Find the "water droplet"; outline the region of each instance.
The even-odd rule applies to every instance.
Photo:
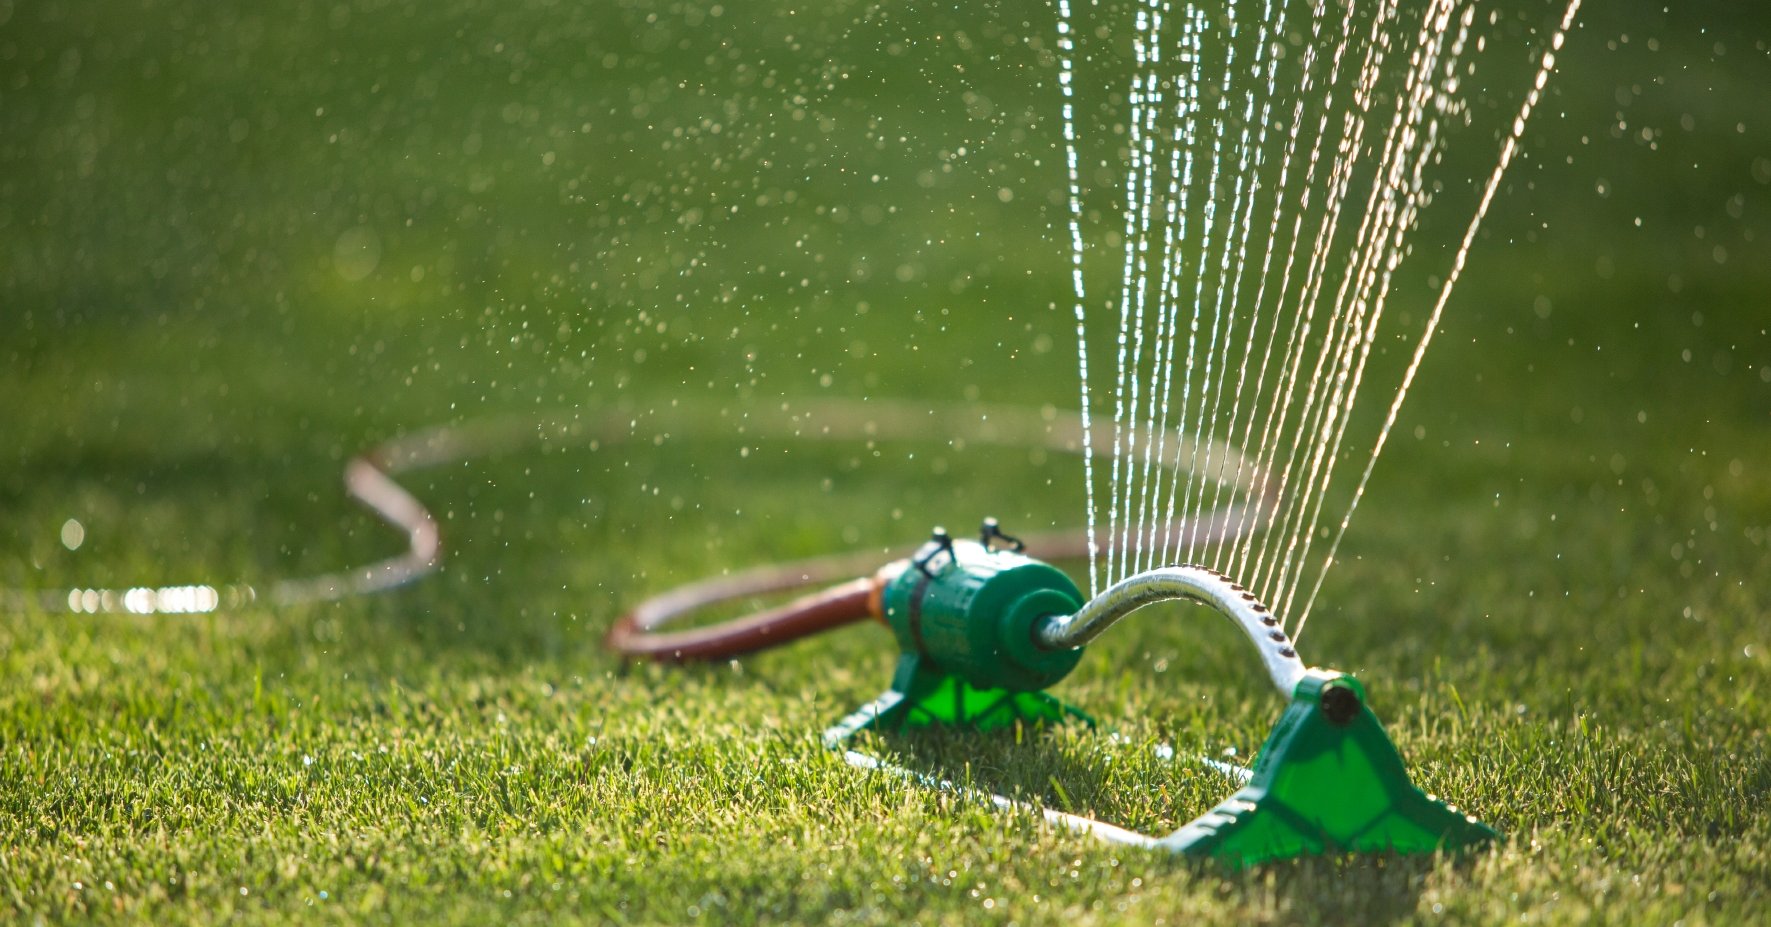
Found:
[[[78,550],[82,545],[86,536],[85,528],[78,520],[70,518],[61,526],[60,538],[63,545],[70,551]]]
[[[369,276],[378,265],[382,251],[380,239],[373,230],[365,226],[355,226],[342,233],[336,241],[334,249],[334,264],[340,276],[349,281],[359,281]]]

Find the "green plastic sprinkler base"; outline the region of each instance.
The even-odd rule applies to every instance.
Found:
[[[958,676],[930,668],[918,654],[902,654],[897,665],[892,688],[825,731],[823,739],[827,747],[835,749],[863,730],[897,731],[934,727],[986,732],[1010,728],[1018,724],[1030,726],[1057,724],[1073,719],[1093,727],[1094,721],[1087,714],[1041,691],[1022,692],[973,686]]]
[[[1276,726],[1261,748],[1244,786],[1210,811],[1166,837],[1157,838],[1047,809],[1038,809],[1048,821],[1110,840],[1215,861],[1232,870],[1302,856],[1347,853],[1389,853],[1412,855],[1462,851],[1499,838],[1498,832],[1413,786],[1398,752],[1366,704],[1365,690],[1352,676],[1315,668],[1306,674]],[[840,751],[860,731],[935,727],[984,732],[1024,724],[1058,724],[1074,718],[1093,725],[1087,716],[1045,693],[979,689],[952,675],[927,668],[915,654],[901,657],[892,689],[824,732],[825,746]],[[953,787],[848,750],[850,763],[895,771],[915,781],[939,787]],[[979,796],[1002,808],[1025,807],[1001,796]]]
[[[1352,676],[1313,668],[1300,683],[1290,704],[1259,752],[1248,783],[1211,811],[1158,842],[1165,848],[1188,856],[1209,857],[1236,868],[1300,856],[1348,852],[1414,854],[1464,850],[1499,838],[1499,832],[1414,787],[1396,749],[1366,704],[1365,690]]]

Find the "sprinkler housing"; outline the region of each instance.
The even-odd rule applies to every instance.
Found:
[[[1276,620],[1250,593],[1220,574],[1198,567],[1169,568],[1133,576],[1089,602],[1063,571],[1025,555],[991,520],[978,541],[956,540],[940,530],[909,560],[893,565],[879,594],[879,609],[902,650],[891,688],[826,731],[823,741],[857,766],[890,770],[939,788],[965,791],[848,748],[860,731],[937,727],[982,731],[1090,718],[1043,691],[1068,675],[1083,655],[1081,645],[1130,612],[1154,601],[1185,598],[1211,605],[1238,623],[1258,647],[1288,705],[1249,769],[1227,768],[1245,784],[1217,806],[1166,837],[1157,838],[1042,808],[1045,819],[1108,839],[1216,861],[1233,868],[1307,855],[1355,852],[1413,854],[1460,851],[1498,838],[1499,832],[1414,787],[1395,747],[1369,708],[1364,687],[1351,676],[1330,670],[1304,668]],[[1003,808],[1020,804],[998,796],[982,796]]]

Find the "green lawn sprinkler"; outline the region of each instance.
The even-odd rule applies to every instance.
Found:
[[[1194,565],[1162,568],[1131,576],[1088,601],[1065,572],[1024,554],[1024,545],[987,519],[978,541],[956,540],[940,529],[913,556],[786,605],[710,627],[664,633],[663,626],[710,605],[825,583],[866,570],[851,558],[817,560],[711,579],[665,593],[638,606],[611,629],[607,645],[625,655],[665,660],[727,659],[871,616],[887,623],[902,650],[890,689],[824,732],[823,742],[853,764],[1010,809],[1034,812],[1058,826],[1091,833],[1109,841],[1215,860],[1233,868],[1307,855],[1355,852],[1418,854],[1463,850],[1497,838],[1498,832],[1413,787],[1399,754],[1368,707],[1365,690],[1355,678],[1335,671],[1305,668],[1279,620],[1246,589],[1218,572]],[[1045,692],[1075,669],[1087,644],[1140,606],[1183,598],[1212,607],[1235,623],[1255,645],[1269,676],[1289,704],[1249,769],[1207,759],[1202,762],[1241,781],[1243,786],[1216,807],[1166,837],[1148,836],[1094,820],[962,787],[853,749],[858,733],[926,728],[984,731],[1092,720]],[[1038,549],[1084,554],[1067,535],[1033,540]]]
[[[1416,788],[1356,679],[1339,671],[1305,668],[1277,618],[1248,591],[1220,573],[1195,566],[1161,568],[1131,576],[1088,602],[1066,573],[1022,553],[1021,546],[987,522],[980,541],[956,540],[940,531],[910,559],[884,571],[876,604],[902,652],[889,690],[824,732],[824,743],[859,767],[891,771],[938,787],[961,790],[848,748],[859,731],[934,728],[986,731],[1021,725],[1057,724],[1088,717],[1043,691],[1072,672],[1085,646],[1129,613],[1154,602],[1185,598],[1211,607],[1232,620],[1254,643],[1273,682],[1290,702],[1249,769],[1208,761],[1245,781],[1241,788],[1210,811],[1165,837],[1149,836],[1051,809],[1037,809],[1048,821],[1113,841],[1218,861],[1234,868],[1305,855],[1353,852],[1416,854],[1463,850],[1497,838],[1498,832]],[[1023,807],[1007,798],[983,796],[1000,807]]]

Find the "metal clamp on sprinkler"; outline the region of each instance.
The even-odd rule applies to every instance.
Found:
[[[889,690],[824,731],[823,742],[852,764],[987,801],[1000,808],[1033,811],[1054,824],[1120,843],[1216,860],[1233,868],[1304,855],[1352,852],[1430,853],[1465,849],[1498,838],[1498,832],[1414,787],[1394,746],[1369,708],[1364,688],[1349,674],[1305,667],[1277,617],[1250,592],[1220,573],[1198,566],[1167,567],[1130,576],[1088,601],[1066,573],[1031,556],[992,519],[985,522],[978,541],[956,539],[940,529],[910,557],[891,564],[874,575],[729,624],[671,635],[654,633],[664,622],[708,603],[790,586],[793,576],[811,582],[810,570],[787,570],[677,591],[644,604],[611,630],[610,645],[621,652],[667,659],[703,658],[758,648],[871,615],[887,623],[902,651]],[[861,731],[949,728],[983,731],[1090,718],[1045,692],[1076,668],[1086,644],[1144,605],[1180,598],[1209,606],[1234,622],[1255,645],[1269,676],[1289,703],[1249,769],[1204,760],[1243,781],[1240,789],[1211,810],[1164,838],[1140,834],[1110,824],[956,786],[849,748]]]

